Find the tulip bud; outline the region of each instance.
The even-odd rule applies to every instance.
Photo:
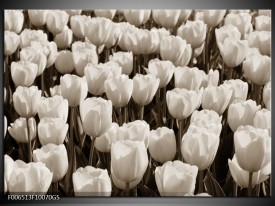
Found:
[[[264,103],[266,108],[271,111],[271,81],[269,81],[269,82],[265,84],[263,91],[263,95],[262,99],[263,97],[263,101]]]
[[[178,24],[180,25],[186,22],[188,18],[189,18],[192,12],[192,10],[181,10],[180,15],[178,20]]]
[[[69,19],[69,15],[64,11],[58,10],[50,10],[48,13],[46,20],[46,24],[49,31],[54,35],[61,33],[67,24]]]
[[[149,61],[148,65],[148,69],[145,68],[146,72],[153,75],[160,80],[159,87],[160,88],[162,88],[166,86],[170,81],[174,73],[174,66],[171,61],[166,61],[157,59],[153,59]]]
[[[205,89],[202,96],[202,108],[204,109],[208,109],[216,111],[219,115],[223,114],[228,105],[232,95],[232,90],[229,90],[227,87],[223,86],[218,86],[216,87],[209,87],[205,88]]]
[[[253,31],[255,32],[251,32],[248,36],[247,34],[246,40],[247,38],[250,47],[254,47],[258,48],[260,52],[262,55],[266,55],[270,56],[271,52],[271,32],[269,31]]]
[[[122,69],[122,74],[130,75],[133,69],[133,53],[131,52],[117,52],[110,56],[109,55],[109,60],[113,62],[116,62]]]
[[[203,72],[205,71],[200,70],[196,67],[191,68],[186,66],[184,67],[177,67],[175,70],[175,76],[174,74],[175,80],[175,88],[184,88],[188,90],[194,90],[198,91],[199,89],[205,73]]]
[[[95,168],[91,166],[86,166],[85,168],[79,167],[73,174],[73,182],[74,192],[76,196],[111,196],[112,186],[110,178],[106,169],[105,170],[97,168]]]
[[[183,89],[177,88],[174,89],[170,91],[167,91],[166,96],[168,109],[171,116],[176,119],[181,120],[185,119],[190,116],[195,109],[200,105],[201,98],[202,92],[203,94],[203,89],[202,89],[198,91],[189,90],[182,88]]]
[[[168,29],[175,27],[178,21],[179,17],[181,13],[181,10],[152,10],[152,15],[154,22],[156,22],[159,26],[164,27]]]
[[[245,101],[247,99],[248,91],[248,83],[243,81],[240,79],[231,79],[229,80],[225,80],[223,84],[223,85],[227,87],[231,90],[232,90],[232,95],[231,99],[229,103],[230,105],[234,100],[238,100]]]
[[[103,17],[111,20],[113,19],[116,13],[116,10],[96,10],[94,11],[95,15],[95,16],[99,17]]]
[[[47,58],[45,54],[44,54],[42,50],[38,50],[34,48],[30,47],[25,47],[27,48],[23,48],[20,52],[20,60],[23,61],[31,62],[38,65],[37,77],[38,76],[40,76],[42,74],[46,67],[47,62]]]
[[[59,145],[63,143],[65,139],[68,129],[68,124],[67,124],[60,118],[52,118],[44,117],[43,119],[42,117],[38,125],[38,134],[39,140],[42,146],[52,143],[51,144]]]
[[[125,107],[128,103],[131,97],[133,90],[133,80],[131,79],[126,75],[122,74],[123,75],[119,76],[112,77],[108,79],[104,82],[105,90],[107,96],[110,101],[111,99],[112,104],[116,107],[120,108],[121,107]]]
[[[105,80],[112,77],[121,75],[122,69],[117,63],[113,62],[108,62],[103,64],[101,63],[97,65],[94,65],[90,63],[88,63],[84,70],[85,77],[87,81],[89,93],[93,94],[94,95],[102,95],[105,91],[104,84]]]
[[[209,167],[212,163],[213,162],[216,155],[220,140],[219,134],[221,130],[221,126],[220,128],[216,127],[215,129],[215,125],[214,123],[212,129],[206,125],[209,124],[205,122],[205,127],[203,124],[199,125],[194,124],[194,121],[189,127],[187,132],[183,135],[182,139],[181,148],[181,152],[184,159],[188,164],[192,165],[196,165],[199,169],[199,170],[203,170]]]
[[[96,51],[96,47],[92,44],[85,42],[77,41],[72,44],[72,53],[74,66],[78,75],[83,76],[84,76],[84,70],[87,64],[90,63],[94,64],[94,65],[98,64],[98,57]]]
[[[215,31],[216,42],[219,48],[220,43],[222,45],[224,43],[225,39],[229,38],[231,39],[240,40],[241,36],[241,34],[237,28],[237,27],[234,26],[230,24],[229,25],[223,26],[219,28],[216,28]]]
[[[250,14],[246,13],[239,13],[237,14],[231,13],[226,16],[224,21],[224,25],[230,25],[230,24],[238,28],[238,29],[242,35],[243,36],[248,33],[249,33],[252,28],[252,26],[251,22],[252,18]]]
[[[257,106],[256,102],[252,100],[248,100],[246,101],[237,103],[233,103],[229,105],[228,112],[228,116],[227,120],[230,127],[233,132],[235,132],[238,128],[239,126],[252,125],[257,111],[260,110],[261,106],[259,105]]]
[[[38,30],[24,29],[20,34],[20,48],[22,49],[31,46],[32,41],[43,42],[47,41],[47,34],[42,31],[43,30]]]
[[[66,74],[60,78],[61,92],[61,96],[62,94],[63,98],[67,99],[70,107],[75,107],[79,105],[81,101],[82,101],[86,98],[88,91],[87,83],[85,77],[82,77],[82,78],[75,75]]]
[[[176,152],[176,140],[175,135],[173,130],[166,127],[160,127],[156,130],[152,130],[150,131],[149,142],[149,150],[151,157],[157,161],[157,162],[164,163],[168,161],[172,161],[174,159]]]
[[[10,194],[20,194],[24,193],[35,194],[46,194],[51,184],[53,176],[53,173],[46,167],[44,163],[39,162],[33,163],[35,162],[31,162],[27,164],[24,162],[20,160],[16,160],[14,163],[14,168],[12,172],[11,173],[10,178],[8,184],[8,186]]]
[[[204,10],[202,11],[203,13],[203,18],[204,22],[209,26],[207,27],[215,27],[221,22],[224,17],[226,13],[226,10]]]
[[[158,89],[160,80],[151,74],[144,75],[140,74],[136,74],[134,78],[133,79],[133,91],[132,96],[135,102],[140,106],[144,106],[149,104],[152,100]]]
[[[201,83],[200,88],[203,87],[203,88],[210,87],[216,87],[218,85],[219,81],[219,74],[218,70],[212,71],[214,70],[210,69],[208,74],[203,75],[203,78]]]
[[[259,54],[260,55],[253,55],[246,59],[243,63],[243,70],[245,78],[249,80],[258,85],[263,85],[267,83],[267,82],[271,80],[271,58],[267,56],[263,56]]]
[[[248,188],[249,172],[242,169],[239,165],[236,158],[236,155],[234,155],[232,160],[228,159],[228,164],[230,171],[231,174],[234,180],[240,188]],[[254,186],[263,182],[269,178],[269,174],[271,174],[271,169],[269,173],[268,171],[260,170],[257,172],[253,173],[252,180],[252,186]]]
[[[204,43],[206,36],[206,24],[204,24],[204,22],[199,20],[193,21],[191,21],[187,20],[186,24],[180,26],[177,31],[177,35],[184,39],[190,44],[193,49],[198,48]]]
[[[156,167],[155,174],[156,185],[161,196],[181,196],[190,193],[194,193],[195,189],[196,182],[196,178],[198,173],[198,167],[189,165],[178,160],[172,161],[174,162],[169,161],[163,164],[162,166]]]
[[[16,87],[20,86],[27,87],[31,86],[33,83],[37,75],[38,68],[37,64],[25,61],[20,61],[18,62],[12,62],[11,65],[11,76]]]
[[[80,15],[75,15],[70,18],[70,26],[72,27],[70,27],[76,37],[80,38],[84,38],[85,36],[85,26],[84,26],[86,21],[92,18],[90,16]]]
[[[270,137],[271,135],[271,111],[264,108],[265,109],[259,110],[257,111],[254,118],[253,125],[256,128],[267,129],[269,132]]]
[[[17,49],[20,41],[19,37],[15,32],[5,31],[4,36],[4,54],[6,55],[10,55],[14,53]]]
[[[242,169],[252,173],[257,172],[265,167],[271,161],[266,161],[271,159],[271,153],[267,153],[267,151],[271,151],[271,139],[268,133],[268,130],[255,128],[251,126],[247,125],[248,126],[240,126],[234,134],[234,142],[236,158],[239,165]]]
[[[17,113],[22,117],[29,118],[33,116],[37,113],[37,109],[40,102],[41,96],[41,91],[37,89],[39,88],[36,86],[32,86],[28,88],[29,87],[24,87],[18,86],[20,87],[17,87],[15,92],[13,93],[13,97],[14,107]]]
[[[123,181],[125,186],[126,186],[126,182],[130,184],[136,180],[141,180],[148,166],[148,161],[147,150],[143,142],[127,140],[122,140],[116,142],[112,144],[111,151],[111,165],[112,169],[111,171],[112,177],[114,176],[121,181]]]
[[[30,20],[30,21],[34,26],[39,27],[40,27],[46,24],[46,19],[49,11],[47,10],[28,10],[28,16]]]
[[[128,22],[131,24],[135,25],[137,27],[146,23],[149,19],[151,14],[151,10],[124,10],[123,13],[126,20]]]
[[[255,17],[255,30],[258,31],[271,31],[271,17],[262,15],[263,16],[259,16]]]
[[[5,10],[4,13],[4,18],[5,22],[4,29],[6,31],[10,31],[14,32],[18,34],[21,32],[23,26],[24,20],[24,16],[22,12],[23,11],[17,10]]]
[[[74,69],[75,65],[74,67],[73,55],[71,51],[67,50],[63,50],[58,53],[55,63],[55,67],[58,72],[62,74],[67,74],[71,73]]]
[[[58,145],[52,144],[48,144],[46,145],[41,147],[41,149],[37,149],[33,151],[33,157],[35,162],[41,162],[45,164],[46,166],[53,174],[52,182],[56,182],[61,180],[66,174],[68,169],[68,158],[66,149],[64,144]]]
[[[228,38],[226,38],[223,43],[218,43],[218,46],[222,57],[224,62],[227,66],[232,68],[237,66],[241,64],[244,60],[245,59],[248,48],[248,42],[245,40],[236,40]]]
[[[182,66],[182,67],[186,66],[189,62],[191,58],[192,52],[191,45],[186,43],[186,41],[181,38],[177,36],[176,37],[171,35],[171,36],[164,37],[160,43],[160,54],[162,59],[171,61],[175,66]]]
[[[65,49],[71,46],[73,38],[73,33],[71,29],[67,26],[65,26],[65,28],[60,33],[56,34],[54,38],[54,42],[56,43],[58,48],[62,50],[63,49]]]
[[[110,100],[106,100],[101,98],[91,97],[93,98],[88,98],[81,102],[80,107],[80,114],[83,126],[84,131],[90,136],[94,138],[98,137],[104,133],[111,127],[112,121],[112,104]]]

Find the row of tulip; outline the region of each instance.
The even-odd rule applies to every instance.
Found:
[[[108,11],[98,10],[90,11],[30,10],[26,11],[9,10],[5,12],[5,56],[4,77],[5,167],[5,191],[12,193],[33,192],[83,196],[173,196],[196,195],[227,196],[256,195],[268,196],[271,170],[271,32],[271,20],[269,11],[183,10],[138,10]]]

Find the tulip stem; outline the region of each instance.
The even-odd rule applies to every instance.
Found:
[[[128,107],[127,104],[124,108],[123,106],[123,123],[127,123],[128,121]]]
[[[7,56],[9,55],[5,56],[5,61],[6,65],[5,70],[5,82],[6,92],[6,96],[7,102],[6,102],[9,107],[10,103],[9,105],[10,101],[10,95],[9,78],[10,74],[9,61],[9,56]]]
[[[28,158],[29,162],[32,162],[32,147],[31,138],[29,126],[29,118],[26,118],[26,125],[27,129],[28,141]]]
[[[131,196],[130,195],[129,182],[126,182],[126,186],[125,191],[127,197]]]
[[[140,109],[140,120],[143,120],[144,116],[144,106],[141,106]]]
[[[248,188],[248,196],[251,197],[252,195],[252,184],[253,172],[249,172]]]
[[[193,61],[195,54],[194,56],[195,50],[196,49],[192,48],[192,51],[190,63],[190,67],[193,67]]]
[[[52,182],[52,194],[53,194],[57,195],[59,190],[58,189],[59,184],[58,181],[56,182]]]
[[[122,126],[123,122],[122,108],[120,108],[122,107],[118,108],[119,112],[119,126]]]
[[[91,145],[89,159],[89,165],[94,166],[92,165],[93,163],[93,158],[94,150],[95,142],[95,138],[91,137]]]
[[[163,115],[162,120],[164,125],[166,125],[166,110],[167,112],[166,107],[166,85],[163,89],[163,96],[162,105],[163,103],[162,112],[162,117]]]
[[[184,120],[178,120],[179,128],[178,135],[178,139],[176,140],[178,140],[177,144],[178,150],[178,157],[181,162],[183,158],[182,159],[181,148],[181,144],[183,133],[183,126]]]
[[[234,188],[233,197],[237,197],[238,195],[238,186],[236,182],[234,182]]]
[[[198,193],[203,193],[204,191],[203,181],[204,175],[204,170],[199,170],[198,173],[198,192],[196,193],[200,194]]]
[[[159,87],[156,94],[156,100],[157,108],[158,118],[157,123],[158,121],[158,127],[162,126],[161,125],[162,113],[161,109],[162,111],[161,104],[160,93],[161,91]]]

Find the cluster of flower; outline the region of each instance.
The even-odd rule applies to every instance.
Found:
[[[5,191],[9,193],[53,193],[80,196],[184,196],[189,195],[270,196],[268,188],[271,170],[271,19],[269,10],[243,10],[239,11],[213,10],[66,10],[5,10],[4,48],[5,61],[4,72],[4,100]],[[228,192],[220,187],[227,188],[231,184],[232,189]],[[230,152],[223,155],[224,148]]]

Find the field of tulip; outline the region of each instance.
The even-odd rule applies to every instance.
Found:
[[[221,197],[270,196],[271,150],[271,10],[4,10],[4,17],[4,117],[4,172],[5,194],[57,194],[61,196],[110,196],[114,197],[203,196]]]

